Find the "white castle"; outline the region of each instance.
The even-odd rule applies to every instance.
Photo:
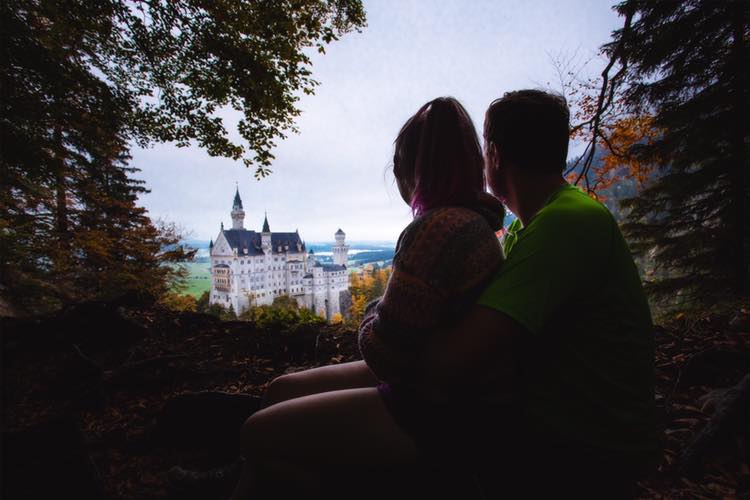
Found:
[[[239,315],[253,305],[271,305],[276,297],[287,295],[295,299],[301,307],[305,307],[330,321],[335,314],[348,312],[349,292],[349,279],[346,265],[349,247],[345,243],[345,234],[340,228],[335,234],[335,244],[332,249],[334,264],[324,264],[317,262],[312,248],[308,253],[298,232],[271,232],[266,214],[261,233],[244,229],[244,212],[241,199],[237,188],[231,213],[232,229],[224,229],[223,223],[215,242],[210,242],[211,286],[209,303],[230,307]]]

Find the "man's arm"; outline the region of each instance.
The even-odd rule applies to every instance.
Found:
[[[469,399],[479,398],[500,403],[512,401],[517,391],[517,363],[518,343],[528,332],[520,324],[504,313],[476,304],[459,324],[448,330],[436,332],[417,361],[414,383],[415,389],[429,398],[441,401],[454,400],[458,397]]]

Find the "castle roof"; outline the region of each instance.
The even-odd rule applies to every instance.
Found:
[[[345,235],[345,234],[340,227],[337,232],[336,231],[335,235]]]
[[[270,229],[267,217],[267,213],[264,217],[264,221],[263,225],[262,232],[267,233],[271,232]]]
[[[231,248],[237,250],[238,255],[246,255],[250,256],[263,254],[261,243],[261,234],[254,231],[239,229],[223,230],[223,232]],[[299,234],[295,232],[280,232],[276,233],[271,233],[271,241],[272,253],[284,253],[286,247],[295,253],[297,250],[296,245],[298,243],[302,244]],[[281,247],[281,251],[279,252],[279,247]],[[244,252],[247,248],[247,253]]]

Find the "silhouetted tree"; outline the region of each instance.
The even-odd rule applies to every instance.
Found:
[[[627,0],[615,8],[627,20],[603,49],[610,57],[610,64],[605,71],[595,117],[614,102],[622,104],[638,126],[645,124],[643,137],[632,137],[626,150],[620,150],[624,162],[629,159],[657,168],[653,176],[645,169],[645,189],[623,202],[628,215],[623,227],[632,249],[653,264],[653,272],[646,276],[647,288],[655,298],[667,299],[671,305],[709,304],[730,296],[747,295],[750,290],[750,232],[748,224],[748,184],[750,165],[750,51],[750,2],[734,0],[722,2],[695,0],[676,2],[654,2]]]

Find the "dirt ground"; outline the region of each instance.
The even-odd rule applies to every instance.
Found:
[[[55,317],[32,319],[2,319],[2,407],[4,499],[20,498],[45,489],[33,478],[44,478],[43,469],[78,460],[90,467],[80,481],[95,481],[94,494],[113,499],[157,499],[176,498],[167,486],[166,473],[174,464],[200,470],[227,463],[235,449],[212,450],[166,445],[153,442],[154,425],[166,402],[182,394],[210,391],[241,395],[262,395],[268,382],[278,375],[311,367],[359,359],[355,331],[329,326],[298,330],[260,331],[247,322],[221,322],[209,316],[99,304],[91,304]],[[662,415],[664,455],[657,474],[640,482],[639,498],[750,498],[747,389],[741,401],[734,403],[726,389],[737,385],[750,370],[750,310],[741,310],[737,315],[678,318],[654,329],[657,342],[657,398]],[[77,436],[72,445],[52,446],[49,435],[56,439],[61,431]],[[59,420],[72,423],[63,431],[44,430]]]

